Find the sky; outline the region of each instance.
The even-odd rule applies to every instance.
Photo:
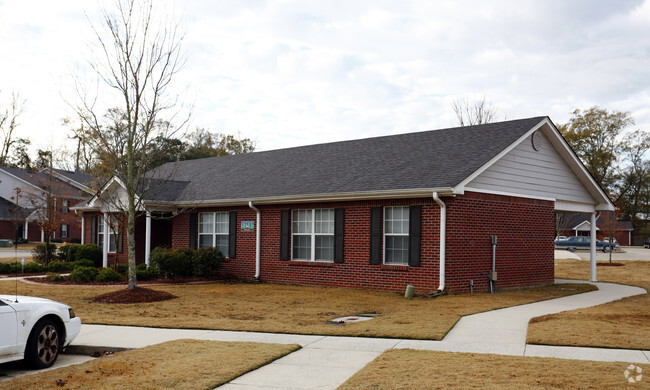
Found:
[[[341,1],[271,0],[155,0],[156,7],[162,5],[185,27],[183,47],[187,63],[173,81],[184,105],[193,107],[189,129],[199,127],[255,140],[258,151],[343,140],[451,127],[457,124],[451,103],[460,99],[476,100],[484,98],[498,109],[497,119],[513,119],[547,115],[557,124],[568,122],[572,111],[597,105],[608,110],[629,111],[637,123],[632,127],[650,131],[650,0],[558,0],[518,1],[347,0]],[[96,38],[90,25],[99,23],[99,6],[112,4],[93,0],[0,0],[0,110],[6,107],[14,91],[25,101],[17,135],[30,138],[35,148],[74,148],[61,118],[76,116],[70,107],[80,100],[74,90],[74,76],[87,76]]]

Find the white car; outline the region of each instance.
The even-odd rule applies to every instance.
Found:
[[[76,317],[71,307],[67,305],[47,299],[23,296],[0,295],[0,363],[24,359],[31,368],[46,368],[53,365],[62,349],[66,347],[80,333],[81,323],[80,318]]]

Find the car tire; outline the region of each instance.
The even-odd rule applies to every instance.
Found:
[[[51,367],[57,359],[62,345],[61,334],[58,327],[51,319],[45,319],[39,320],[31,331],[25,350],[25,360],[28,366],[38,369]]]
[[[607,253],[610,252],[610,248],[607,244],[606,246],[603,246],[602,251],[603,253]]]
[[[568,247],[567,250],[568,251],[572,253],[573,253],[577,250],[576,249],[575,247]]]

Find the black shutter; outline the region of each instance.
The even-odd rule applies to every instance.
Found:
[[[192,249],[197,249],[197,235],[198,221],[198,217],[197,213],[190,213],[189,216],[189,248]]]
[[[290,221],[289,214],[290,210],[281,210],[281,229],[280,233],[281,235],[280,239],[281,243],[280,252],[280,260],[289,260],[289,248],[290,242],[289,227]]]
[[[334,239],[334,263],[344,263],[344,224],[345,208],[336,208],[335,211]]]
[[[236,258],[236,251],[237,229],[237,212],[232,210],[229,214],[229,250],[228,248],[229,254],[228,258]]]
[[[381,264],[381,207],[372,207],[370,210],[370,264]]]
[[[422,206],[410,206],[409,225],[409,266],[420,266],[421,262],[421,224]]]
[[[97,223],[98,217],[96,216],[91,216],[91,243],[93,244],[97,244]]]

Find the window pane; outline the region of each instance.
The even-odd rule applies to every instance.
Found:
[[[216,244],[215,248],[219,249],[222,253],[224,257],[228,257],[229,242],[228,241],[228,235],[217,235],[215,236],[216,240]]]
[[[111,228],[109,235],[109,247],[108,252],[116,252],[116,235]]]
[[[218,212],[220,213],[215,213],[215,233],[226,234],[230,233],[229,232],[229,216],[228,212]]]
[[[199,213],[199,233],[213,233],[214,231],[214,213]]]
[[[293,235],[293,254],[292,258],[300,260],[311,260],[311,235]]]
[[[333,260],[334,256],[334,236],[316,236],[315,239],[316,243],[315,252],[315,260]]]
[[[102,218],[101,216],[97,218],[97,233],[99,234],[103,234],[104,228],[104,223],[103,216]]]
[[[199,247],[202,248],[213,247],[214,245],[213,240],[213,236],[212,234],[206,235],[203,234],[199,235]]]
[[[385,252],[386,258],[384,262],[394,264],[408,264],[408,236],[386,236],[386,248]]]
[[[293,210],[293,220],[292,227],[293,233],[307,233],[307,234],[312,232],[312,210]]]
[[[409,234],[409,207],[385,207],[385,234]]]
[[[315,212],[315,223],[314,232],[318,234],[334,234],[334,209],[316,209]]]

